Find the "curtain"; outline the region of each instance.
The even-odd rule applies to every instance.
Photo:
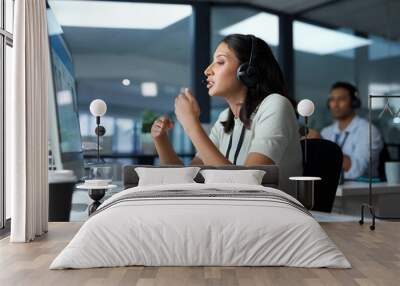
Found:
[[[14,40],[13,55],[12,94],[6,101],[7,110],[6,115],[6,166],[7,170],[6,186],[11,188],[11,231],[10,242],[28,242],[48,231],[48,134],[47,125],[49,65],[49,47],[47,29],[46,6],[45,0],[17,0],[14,6]]]

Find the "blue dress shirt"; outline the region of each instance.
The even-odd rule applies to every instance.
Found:
[[[355,179],[361,176],[368,176],[369,156],[369,124],[367,120],[356,115],[346,129],[340,131],[338,121],[329,126],[324,128],[321,132],[321,136],[325,139],[335,142],[341,147],[343,154],[349,156],[351,160],[351,166],[350,170],[344,173],[344,179]],[[372,176],[378,176],[379,154],[383,147],[383,143],[381,135],[378,129],[372,125]]]

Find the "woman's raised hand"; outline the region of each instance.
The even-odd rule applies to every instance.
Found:
[[[200,109],[196,99],[188,88],[184,88],[181,92],[175,99],[175,113],[178,120],[185,129],[190,128],[195,122],[199,120],[200,113]]]
[[[154,122],[151,129],[151,134],[153,139],[155,140],[163,138],[167,136],[167,131],[172,128],[173,128],[173,122],[166,116],[162,116],[157,119]]]

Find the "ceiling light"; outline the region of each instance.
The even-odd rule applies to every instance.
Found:
[[[220,30],[220,34],[224,36],[231,34],[251,34],[256,36],[262,39],[269,44],[276,47],[279,43],[279,21],[278,16],[269,13],[261,12],[237,23]]]
[[[130,80],[128,79],[123,79],[122,81],[122,85],[127,86],[131,85],[130,84]]]
[[[163,29],[191,15],[193,10],[190,5],[167,4],[145,3],[114,2],[108,1],[84,1],[50,0],[49,4],[61,26],[85,27],[102,28],[129,29]]]
[[[158,91],[157,84],[158,83],[152,82],[144,82],[142,83],[141,84],[141,92],[143,96],[148,97],[153,97],[157,96]]]
[[[350,34],[305,23],[297,21],[294,22],[293,30],[294,40],[293,38],[294,49],[297,50],[321,55],[332,54],[346,50],[353,49],[371,44],[371,40],[370,40]]]

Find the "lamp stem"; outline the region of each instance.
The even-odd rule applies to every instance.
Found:
[[[100,117],[101,116],[96,116],[97,132],[96,131],[97,137],[97,161],[98,165],[100,163],[100,159],[99,144],[99,137],[100,139],[99,133]]]
[[[304,154],[304,165],[306,165],[307,161],[307,143],[308,127],[308,118],[309,117],[305,116],[305,144],[304,151],[305,149]]]

